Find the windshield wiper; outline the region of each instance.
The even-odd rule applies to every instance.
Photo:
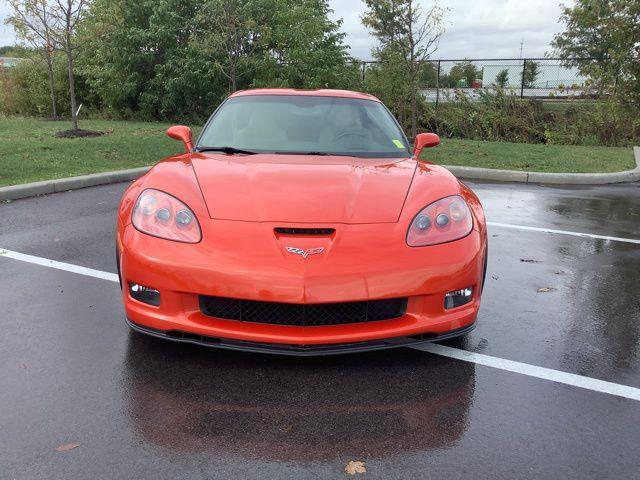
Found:
[[[333,152],[309,151],[276,151],[275,154],[290,155],[300,155],[331,156],[343,156],[354,157],[359,158],[359,156],[346,153],[339,152]]]
[[[275,154],[290,155],[315,155],[324,156],[333,155],[326,152],[314,151],[276,151]]]
[[[250,151],[227,146],[220,147],[194,147],[194,151],[198,152],[219,151],[226,154],[243,154],[252,155],[258,153],[256,152]]]

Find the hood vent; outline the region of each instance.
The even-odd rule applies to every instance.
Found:
[[[335,229],[331,228],[297,228],[277,227],[273,230],[278,234],[283,235],[316,235],[327,236],[335,234]]]

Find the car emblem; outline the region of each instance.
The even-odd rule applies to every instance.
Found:
[[[301,255],[305,259],[312,255],[319,254],[324,252],[324,247],[319,247],[307,249],[306,250],[299,248],[286,246],[286,250],[290,253]]]

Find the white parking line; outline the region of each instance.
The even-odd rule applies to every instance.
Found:
[[[636,388],[579,375],[524,363],[472,352],[439,344],[427,343],[410,347],[415,349],[447,357],[533,377],[604,393],[640,401],[640,388]]]
[[[636,239],[617,237],[593,234],[569,231],[545,228],[529,226],[511,224],[495,222],[487,222],[487,225],[491,226],[530,231],[541,232],[566,235],[588,238],[630,243],[636,244],[640,244],[640,239]]]
[[[52,268],[92,277],[114,282],[118,282],[118,275],[111,273],[66,263],[26,254],[8,250],[0,249],[0,257],[4,257],[25,262]]]
[[[473,363],[515,373],[599,392],[630,399],[640,401],[640,389],[633,387],[592,378],[515,361],[508,360],[437,344],[423,344],[412,347],[419,350],[459,360]],[[118,282],[118,276],[115,274],[26,254],[0,249],[0,257],[3,257],[92,277],[113,282]]]

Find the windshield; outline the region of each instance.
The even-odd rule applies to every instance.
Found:
[[[227,99],[216,112],[203,131],[198,142],[198,148],[217,147],[229,147],[257,152],[348,155],[363,157],[410,157],[408,142],[395,120],[382,104],[372,100],[332,97],[281,95],[253,95]]]

